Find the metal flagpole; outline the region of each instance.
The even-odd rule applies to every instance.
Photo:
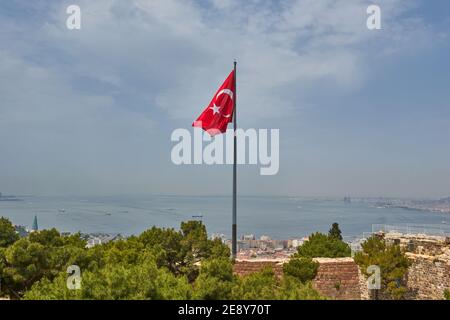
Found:
[[[236,137],[237,122],[236,118],[237,118],[236,102],[237,98],[237,81],[236,83],[237,77],[236,73],[237,67],[237,63],[238,62],[234,61],[234,81],[235,89],[233,102],[234,104],[234,118],[233,116],[234,124],[234,151],[233,174],[233,197],[232,220],[232,258],[235,259],[237,255],[237,135]]]

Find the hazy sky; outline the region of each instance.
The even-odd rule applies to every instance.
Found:
[[[241,194],[340,196],[409,196],[438,197],[450,195],[450,4],[448,0],[374,0],[382,8],[382,30],[370,31],[366,28],[366,8],[373,1],[351,0],[291,0],[275,1],[201,0],[95,0],[48,1],[8,0],[0,2],[0,192],[8,194],[123,194],[136,193],[199,194],[231,194],[231,166],[174,166],[170,160],[171,132],[177,128],[188,128],[209,102],[213,94],[231,70],[234,57],[238,60],[239,125],[244,128],[280,128],[280,173],[275,176],[260,176],[258,166],[239,168],[239,190]],[[79,4],[82,14],[82,30],[67,30],[65,10],[69,4]]]

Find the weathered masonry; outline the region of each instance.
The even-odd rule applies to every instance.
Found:
[[[445,290],[450,290],[450,238],[434,236],[387,233],[388,234],[379,234],[389,242],[399,244],[405,251],[411,262],[405,281],[408,291],[405,298],[412,300],[443,300]],[[334,259],[324,258],[314,259],[320,264],[317,275],[313,282],[314,287],[323,295],[331,299],[350,300],[369,299],[366,280],[352,258],[338,258]],[[258,271],[267,266],[271,266],[277,276],[282,276],[282,268],[286,260],[237,260],[234,266],[234,272],[239,275],[246,275]]]

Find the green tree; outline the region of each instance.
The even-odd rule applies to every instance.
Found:
[[[298,252],[296,253],[296,257],[316,258],[317,257],[330,258],[347,257],[351,256],[351,250],[350,246],[341,240],[329,236],[321,233],[314,233],[309,237],[308,241],[306,241],[298,248]]]
[[[271,267],[267,267],[260,271],[246,276],[237,278],[233,290],[232,298],[239,300],[317,300],[324,299],[312,286],[310,281],[303,283],[296,277],[285,274],[280,278],[275,275]]]
[[[85,242],[79,238],[78,234],[67,237],[62,237],[56,229],[52,229],[31,233],[27,238],[23,238],[17,241],[13,244],[0,252],[0,274],[4,290],[17,299],[36,282],[44,278],[51,280],[61,272],[66,270],[69,265],[76,265],[87,269],[91,264],[92,259],[85,247]]]
[[[52,282],[45,278],[34,284],[32,288],[25,294],[24,298],[34,300],[63,300],[68,299],[72,300],[77,299],[104,300],[178,300],[191,299],[191,295],[192,289],[188,282],[186,277],[176,277],[165,268],[159,269],[156,265],[155,260],[151,258],[134,265],[118,264],[111,264],[95,272],[88,271],[81,274],[81,289],[77,290],[72,290],[67,288],[67,274],[62,272]]]
[[[164,268],[157,268],[156,263],[149,260],[145,262],[131,266],[122,264],[114,265],[108,265],[104,268],[94,273],[90,272],[82,273],[81,293],[82,299],[103,300],[158,300],[181,299],[189,299],[191,290],[186,278],[184,277],[177,277]]]
[[[93,248],[103,248],[102,258],[105,265],[123,264],[132,265],[140,263],[141,259],[145,259],[146,253],[154,253],[158,251],[156,251],[144,246],[142,242],[138,241],[136,237],[130,237],[129,239],[110,242],[102,246],[97,246]],[[159,265],[164,265],[167,267],[163,262]]]
[[[318,271],[319,263],[314,261],[310,258],[304,258],[302,257],[298,258],[294,256],[288,262],[283,265],[283,272],[285,276],[290,276],[295,278],[299,280],[300,282],[305,283],[314,279]]]
[[[195,299],[206,300],[227,300],[231,298],[233,286],[236,279],[233,273],[233,267],[229,258],[217,258],[210,260],[204,260],[201,264],[200,273],[194,284],[194,295]]]
[[[0,274],[4,293],[16,298],[35,299],[110,299],[115,300],[154,299],[158,300],[173,299],[216,299],[221,300],[234,299],[320,299],[320,295],[312,287],[309,281],[315,274],[316,266],[312,259],[298,256],[286,269],[284,276],[278,279],[270,268],[243,278],[233,275],[233,266],[229,256],[229,248],[219,240],[208,240],[205,226],[201,222],[191,222],[182,223],[180,230],[158,228],[154,227],[137,236],[96,246],[92,248],[86,248],[86,243],[79,235],[63,236],[55,229],[36,232],[11,244],[6,248],[0,247]],[[67,287],[67,268],[71,265],[78,265],[81,270],[81,290],[72,290]]]
[[[371,275],[367,271],[368,267],[374,265],[379,267],[381,272],[381,291],[394,299],[401,299],[407,291],[406,285],[402,284],[410,263],[399,245],[389,244],[375,235],[362,244],[362,251],[355,254],[354,258],[356,263],[359,265],[361,270],[367,277]],[[373,292],[377,295],[377,292]]]
[[[43,230],[36,232],[31,232],[28,238],[30,242],[34,243],[38,243],[44,246],[49,247],[60,247],[64,245],[64,241],[59,232],[54,228],[53,229],[47,230]]]
[[[211,258],[227,258],[231,256],[230,248],[223,243],[220,239],[215,239],[213,240],[208,240],[208,257]]]
[[[26,291],[24,294],[23,299],[28,300],[78,300],[82,299],[82,291],[78,290],[69,290],[67,287],[67,276],[68,276],[65,272],[61,272],[60,274],[51,281],[47,278],[43,278],[39,281],[33,284],[30,290]]]
[[[332,238],[343,241],[342,233],[339,227],[339,224],[337,223],[333,223],[331,229],[329,231],[329,236]]]
[[[49,254],[45,247],[40,244],[30,242],[28,239],[24,238],[17,241],[12,245],[3,251],[1,259],[2,270],[1,271],[2,285],[8,293],[18,298],[26,289],[29,289],[34,282],[39,280],[49,272],[50,268],[50,259]]]
[[[444,293],[444,297],[446,300],[450,300],[450,290],[445,290]]]
[[[11,245],[19,239],[19,235],[16,232],[14,227],[9,220],[1,216],[0,221],[0,248],[5,248]]]
[[[181,245],[182,234],[174,229],[164,229],[153,227],[152,228],[144,232],[138,237],[138,241],[142,242],[146,248],[153,251],[157,259],[157,263],[158,267],[165,267],[175,274],[181,274],[185,264],[184,253],[182,250]]]
[[[267,267],[262,270],[258,272],[242,277],[235,285],[233,289],[233,298],[239,300],[272,300],[276,299],[278,287],[278,281],[271,267]]]
[[[285,274],[282,279],[277,294],[277,299],[282,300],[324,300],[325,298],[320,295],[318,291],[314,289],[311,282],[302,283],[298,278],[290,276]]]
[[[166,267],[172,272],[177,275],[186,275],[191,283],[198,277],[199,268],[197,263],[205,259],[222,258],[228,258],[230,253],[228,248],[219,240],[208,240],[205,226],[200,221],[190,221],[181,223],[181,230],[153,228],[143,233],[138,237],[138,241],[142,242],[144,246],[152,250],[157,258],[158,267]]]
[[[211,240],[208,239],[206,228],[202,222],[198,221],[181,222],[181,229],[182,237],[181,244],[184,252],[193,256],[195,263],[205,258],[211,259],[216,258],[228,258],[230,254],[229,248],[225,245],[219,239]]]

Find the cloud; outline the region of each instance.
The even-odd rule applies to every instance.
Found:
[[[117,96],[130,97],[140,105],[118,106],[151,115],[155,106],[174,118],[192,118],[209,100],[212,93],[230,70],[234,57],[239,61],[240,104],[245,105],[243,116],[266,118],[275,116],[290,117],[295,110],[307,103],[302,87],[319,91],[321,80],[331,81],[343,89],[358,87],[364,80],[367,71],[363,64],[368,55],[388,46],[393,52],[402,40],[411,42],[411,31],[407,26],[412,22],[416,33],[425,28],[420,20],[406,20],[401,16],[412,7],[399,0],[381,1],[385,30],[376,33],[369,31],[365,28],[367,1],[320,1],[304,0],[275,2],[269,1],[184,1],[166,0],[148,1],[138,0],[128,1],[101,0],[97,1],[78,1],[82,11],[82,31],[70,31],[65,28],[65,14],[63,4],[53,5],[52,18],[35,31],[40,43],[32,49],[53,52],[66,63],[46,63],[57,72],[63,72],[68,80],[98,83],[99,94],[108,95],[114,100]]]
[[[7,138],[0,142],[3,152],[1,164],[19,170],[29,166],[30,157],[38,155],[42,165],[47,161],[54,164],[77,163],[79,171],[88,170],[86,156],[91,157],[92,173],[100,169],[112,172],[124,162],[131,166],[133,161],[126,160],[124,154],[137,154],[145,146],[156,145],[161,133],[177,123],[189,123],[196,118],[230,70],[234,58],[238,60],[238,86],[240,126],[257,127],[269,119],[296,120],[300,109],[316,105],[315,97],[326,95],[328,89],[345,92],[357,91],[363,85],[370,73],[370,61],[414,50],[433,42],[438,35],[423,20],[408,13],[414,8],[418,1],[387,0],[378,2],[383,12],[383,30],[372,32],[366,29],[366,0],[322,0],[244,1],[236,0],[152,0],[77,0],[82,12],[82,29],[78,31],[66,29],[66,7],[73,3],[69,1],[56,2],[15,0],[11,5],[3,4],[0,16],[0,135]],[[167,151],[162,147],[151,152],[158,154]],[[142,158],[150,159],[150,150]]]
[[[138,113],[118,107],[111,96],[95,94],[83,94],[74,90],[64,75],[53,70],[31,65],[25,61],[0,50],[0,95],[1,99],[0,114],[0,173],[1,187],[12,192],[37,193],[92,192],[103,189],[110,190],[107,183],[113,176],[117,178],[121,176],[119,170],[128,170],[133,177],[133,168],[138,168],[139,157],[144,158],[140,150],[144,148],[150,137],[154,136],[154,122]]]
[[[84,132],[89,126],[94,132],[99,128],[115,126],[126,126],[138,128],[152,128],[152,122],[130,111],[125,112],[115,105],[112,97],[108,95],[83,94],[74,90],[65,75],[52,70],[29,64],[23,60],[0,50],[0,71],[3,77],[0,81],[0,96],[2,96],[2,106],[0,110],[1,127],[20,126],[25,130],[37,127],[41,127],[47,130],[60,129],[66,131],[70,128]]]

